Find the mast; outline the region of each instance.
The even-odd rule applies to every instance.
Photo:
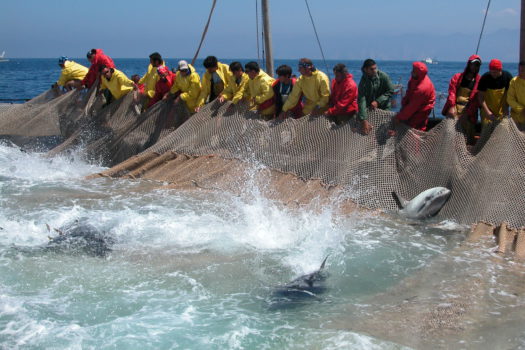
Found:
[[[520,34],[520,51],[519,60],[521,61],[525,61],[525,0],[521,0],[521,13]]]
[[[274,76],[273,54],[272,45],[271,32],[269,14],[269,0],[262,0],[261,4],[262,4],[263,29],[264,35],[264,42],[266,61],[266,71],[270,76]]]

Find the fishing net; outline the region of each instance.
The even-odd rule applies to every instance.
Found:
[[[9,140],[21,146],[29,146],[29,148],[48,148],[61,142],[66,137],[70,135],[74,130],[78,129],[78,120],[88,113],[87,108],[90,103],[90,98],[95,94],[92,90],[85,92],[71,91],[56,98],[52,90],[49,90],[23,104],[4,104],[0,110],[0,138]]]
[[[452,219],[459,223],[468,224],[482,220],[493,223],[508,222],[511,227],[525,226],[525,198],[522,184],[525,178],[525,137],[508,118],[491,129],[485,129],[475,148],[469,148],[458,123],[453,120],[444,120],[428,132],[413,130],[402,125],[396,127],[397,135],[389,138],[387,131],[391,126],[392,112],[377,110],[370,112],[370,121],[374,127],[371,135],[362,135],[357,131],[355,122],[337,126],[324,117],[309,116],[298,119],[289,119],[266,122],[260,119],[256,112],[248,110],[245,105],[220,104],[216,101],[207,105],[185,122],[188,116],[183,107],[164,100],[140,115],[133,93],[103,108],[101,98],[90,96],[89,111],[78,117],[78,107],[71,106],[77,96],[73,93],[35,107],[18,114],[19,118],[32,120],[43,115],[46,109],[62,113],[70,108],[72,112],[72,121],[52,116],[54,132],[66,130],[65,142],[50,152],[55,154],[81,144],[90,158],[100,159],[111,165],[126,161],[104,174],[112,176],[134,175],[166,181],[175,181],[180,172],[174,170],[179,160],[174,154],[194,156],[213,155],[223,159],[261,165],[308,180],[317,179],[326,185],[344,188],[354,202],[368,208],[388,210],[397,210],[397,205],[392,195],[393,191],[408,199],[431,187],[444,186],[452,190],[450,199],[437,216],[442,219]],[[5,113],[0,116],[0,134],[6,134],[5,123]],[[201,168],[203,172],[217,172],[216,168]],[[19,128],[26,128],[27,123],[19,122]],[[44,117],[41,125],[51,124]],[[26,132],[11,127],[11,132]],[[73,132],[71,126],[65,129],[65,125],[77,125]],[[33,117],[30,112],[42,110]]]

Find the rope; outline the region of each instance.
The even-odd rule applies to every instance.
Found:
[[[309,5],[307,0],[305,0],[306,5],[311,21],[314,31],[318,44],[324,63],[326,68],[329,79],[331,82],[330,70],[327,64],[324,54],[318,35],[313,18],[310,10]]]
[[[261,66],[260,53],[259,31],[259,23],[258,4],[258,0],[255,1],[256,5],[256,34],[257,52],[257,61],[260,66]]]
[[[266,65],[266,60],[265,49],[265,45],[262,45],[262,58],[263,62],[262,67],[265,67]],[[264,30],[261,30],[261,39],[264,43],[264,37],[265,33]]]
[[[484,18],[480,34],[476,50],[476,54],[478,54],[480,44],[481,40],[485,25],[491,1],[492,0],[488,0],[487,8],[486,9]]]
[[[194,57],[191,62],[192,65],[194,65],[199,53],[204,40],[209,26],[214,9],[216,4],[216,0],[213,0],[213,2],[208,19],[206,24],[197,50]]]

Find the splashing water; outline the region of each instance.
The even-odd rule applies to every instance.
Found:
[[[26,348],[160,349],[179,348],[213,349],[334,348],[372,349],[402,348],[398,345],[354,331],[351,326],[362,315],[349,313],[348,305],[364,305],[366,298],[384,292],[458,246],[464,236],[456,232],[462,229],[449,222],[430,228],[380,216],[358,214],[348,217],[336,217],[334,208],[326,207],[321,212],[288,210],[260,196],[257,188],[247,186],[250,196],[237,197],[224,193],[181,192],[166,189],[158,182],[101,179],[86,181],[84,176],[101,171],[101,167],[87,164],[74,155],[49,159],[2,143],[0,151],[0,344],[7,349]],[[85,219],[96,228],[109,234],[115,242],[108,257],[104,258],[42,250],[53,234],[45,227],[59,228],[78,219]],[[291,308],[271,308],[272,288],[317,269],[327,254],[328,291],[316,299]],[[344,319],[346,327],[330,327],[331,321]],[[470,259],[477,261],[483,258],[473,253]]]

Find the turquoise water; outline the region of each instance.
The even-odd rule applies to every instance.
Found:
[[[341,218],[333,214],[334,208],[328,206],[321,212],[284,210],[277,204],[260,197],[256,188],[247,188],[247,197],[241,198],[222,193],[215,195],[179,192],[160,188],[162,184],[143,181],[83,180],[83,176],[103,169],[74,158],[45,159],[36,154],[27,154],[7,145],[0,145],[0,297],[0,345],[6,349],[26,348],[93,349],[154,349],[187,348],[195,349],[356,348],[400,348],[395,344],[348,330],[325,328],[324,324],[335,318],[345,318],[351,323],[357,315],[350,315],[341,308],[349,304],[359,304],[363,298],[383,291],[424,266],[430,259],[455,247],[462,238],[454,224],[445,224],[440,228],[427,228],[367,214]],[[40,250],[55,233],[47,230],[46,223],[55,229],[79,218],[87,218],[93,226],[110,234],[116,242],[108,258],[98,258],[80,254],[44,252]],[[290,304],[276,302],[271,289],[305,273],[317,270],[325,255],[329,255],[326,269],[330,275],[327,281],[328,291],[316,299]]]
[[[336,215],[337,201],[319,210],[289,210],[259,195],[259,188],[247,182],[243,196],[239,197],[226,193],[183,192],[164,188],[165,183],[108,179],[84,180],[85,176],[105,169],[83,160],[81,150],[67,156],[47,158],[35,153],[26,153],[7,143],[0,143],[0,349],[400,349],[405,344],[423,348],[439,345],[450,348],[519,348],[525,346],[522,310],[525,305],[524,270],[521,264],[494,254],[494,245],[464,249],[465,228],[448,221],[417,223],[407,221],[394,215],[364,212],[344,217]],[[465,294],[460,285],[472,283],[482,295],[472,295],[472,306],[481,305],[462,326],[470,327],[460,337],[436,335],[421,346],[416,345],[429,335],[416,333],[414,341],[387,331],[399,329],[395,319],[381,316],[383,311],[394,310],[412,301],[445,300]],[[59,74],[55,60],[14,60],[0,64],[0,98],[30,98],[47,89]],[[84,219],[114,239],[113,251],[104,259],[76,252],[51,252],[41,249],[58,233],[45,227],[60,228],[78,219]],[[327,255],[327,291],[315,298],[285,302],[272,295],[274,287],[316,270]],[[463,69],[463,63],[443,63],[429,68],[438,91],[445,91],[451,74]],[[392,76],[408,76],[411,62],[380,62],[380,67]],[[143,73],[148,62],[144,59],[117,60],[117,65],[128,74]],[[346,62],[355,74],[360,62]],[[288,63],[295,67],[295,61],[280,60],[275,64]],[[367,325],[378,314],[381,322]],[[406,317],[402,311],[395,317]],[[177,60],[167,59],[172,66]]]

